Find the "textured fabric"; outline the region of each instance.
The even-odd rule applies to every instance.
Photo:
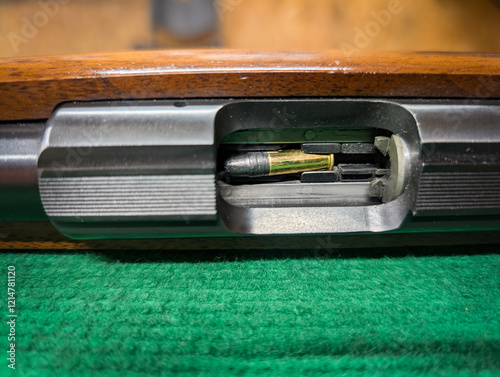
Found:
[[[416,256],[372,258],[318,257],[317,253],[284,256],[246,253],[227,256],[194,252],[182,254],[153,254],[126,251],[110,253],[5,253],[0,256],[5,285],[8,265],[16,267],[17,351],[16,371],[9,370],[4,357],[0,367],[0,376],[16,375],[23,376],[248,376],[259,375],[282,376],[438,376],[500,375],[500,255],[495,253],[480,255]],[[8,350],[6,336],[2,335],[3,352]]]

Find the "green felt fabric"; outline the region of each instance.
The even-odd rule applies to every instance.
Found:
[[[0,255],[4,285],[6,287],[7,265],[15,265],[17,273],[17,362],[15,371],[8,370],[5,357],[0,364],[0,376],[237,376],[267,375],[272,376],[473,376],[500,375],[500,257],[493,248],[490,253],[463,255],[392,256],[382,258],[322,256],[313,253],[274,255],[266,252],[223,255],[191,252],[154,254],[147,252],[81,253],[44,252],[40,253],[7,253]],[[4,356],[7,350],[7,325],[3,326],[2,344]],[[2,312],[7,315],[5,295]]]

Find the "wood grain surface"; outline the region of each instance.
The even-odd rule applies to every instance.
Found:
[[[48,118],[56,106],[62,102],[125,99],[271,97],[384,97],[469,98],[500,98],[500,55],[488,54],[418,53],[356,53],[337,51],[310,53],[291,52],[287,53],[235,51],[231,50],[200,50],[196,51],[158,51],[0,59],[0,121],[12,121]]]

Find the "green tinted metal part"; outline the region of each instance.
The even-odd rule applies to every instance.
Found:
[[[382,133],[376,129],[360,128],[356,129],[352,128],[277,128],[273,129],[251,129],[234,132],[228,135],[222,140],[222,144],[292,144],[310,142],[373,142],[375,136],[378,136]]]

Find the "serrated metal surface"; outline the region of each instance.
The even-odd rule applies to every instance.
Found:
[[[494,171],[488,172],[423,172],[420,178],[419,182],[415,209],[417,213],[422,213],[428,211],[443,211],[444,214],[450,214],[458,210],[462,211],[467,210],[487,210],[496,209],[500,210],[500,172]]]
[[[174,175],[138,176],[80,177],[65,177],[59,178],[49,177],[40,179],[40,191],[43,204],[48,215],[52,217],[159,217],[182,216],[211,216],[216,214],[216,202],[215,179],[214,175]]]

